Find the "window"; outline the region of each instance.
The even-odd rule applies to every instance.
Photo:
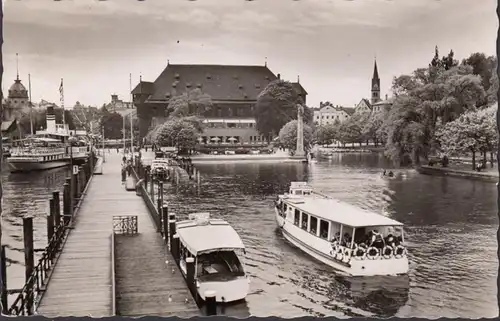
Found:
[[[286,203],[282,204],[284,205],[283,209],[286,213],[287,209],[287,204]]]
[[[294,225],[299,226],[300,216],[300,211],[296,209],[295,208],[294,217]]]
[[[319,236],[324,239],[328,239],[329,223],[329,222],[324,220],[320,220]]]
[[[302,221],[301,228],[305,230],[307,230],[308,220],[308,215],[304,213],[302,213]]]
[[[317,237],[317,229],[318,219],[316,217],[312,216],[310,218],[310,233],[316,235]]]

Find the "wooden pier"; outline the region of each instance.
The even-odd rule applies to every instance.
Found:
[[[47,288],[38,305],[37,314],[49,317],[64,316],[89,316],[98,317],[114,315],[115,310],[122,315],[157,315],[168,316],[173,315],[192,316],[199,315],[199,311],[192,299],[179,271],[172,272],[172,267],[164,262],[170,258],[166,247],[148,215],[148,209],[142,199],[133,192],[127,191],[121,182],[120,171],[121,154],[110,153],[106,155],[103,174],[94,177],[88,188],[86,197],[74,221],[64,246],[50,277]],[[137,216],[138,233],[131,235],[116,235],[113,229],[113,217]]]

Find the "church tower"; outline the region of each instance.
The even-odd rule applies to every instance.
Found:
[[[374,68],[374,70],[372,79],[371,92],[371,104],[377,103],[381,100],[380,95],[380,81],[378,73],[377,64],[375,59]]]

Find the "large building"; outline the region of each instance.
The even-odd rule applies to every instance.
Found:
[[[143,138],[152,126],[162,123],[168,115],[167,108],[170,98],[198,89],[210,96],[213,104],[212,109],[204,115],[205,130],[202,137],[204,142],[229,142],[254,143],[269,140],[258,133],[254,116],[254,109],[259,93],[271,82],[280,78],[280,74],[276,75],[266,66],[222,65],[178,65],[169,63],[163,71],[154,82],[141,81],[132,91],[134,103],[137,107],[137,113],[139,120],[140,134]],[[292,84],[305,103],[307,93],[298,81]]]
[[[328,102],[320,102],[320,108],[314,109],[314,113],[313,120],[316,125],[327,125],[331,124],[340,123],[348,119],[354,112],[354,108],[350,107],[335,106]]]
[[[23,112],[29,111],[29,96],[27,90],[19,78],[19,73],[17,76],[14,82],[9,89],[7,99],[3,99],[3,104],[2,123],[1,127],[2,137],[9,137],[13,139],[19,139],[22,134],[18,122]]]

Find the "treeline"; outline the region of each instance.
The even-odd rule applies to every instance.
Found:
[[[497,107],[490,107],[496,103],[499,83],[496,71],[497,65],[497,58],[476,52],[460,62],[454,58],[454,54],[451,50],[448,55],[440,57],[436,46],[435,55],[427,67],[418,69],[407,75],[402,75],[393,79],[393,104],[390,110],[372,113],[354,115],[348,120],[342,123],[316,127],[315,138],[319,144],[327,144],[337,141],[344,143],[362,143],[368,141],[385,144],[385,154],[396,163],[403,165],[410,164],[419,165],[423,159],[427,160],[430,155],[444,153],[451,156],[471,153],[474,158],[477,152],[486,153],[495,151],[497,147],[496,141],[498,136],[494,122],[494,113]],[[468,122],[483,122],[475,126],[467,126]]]

